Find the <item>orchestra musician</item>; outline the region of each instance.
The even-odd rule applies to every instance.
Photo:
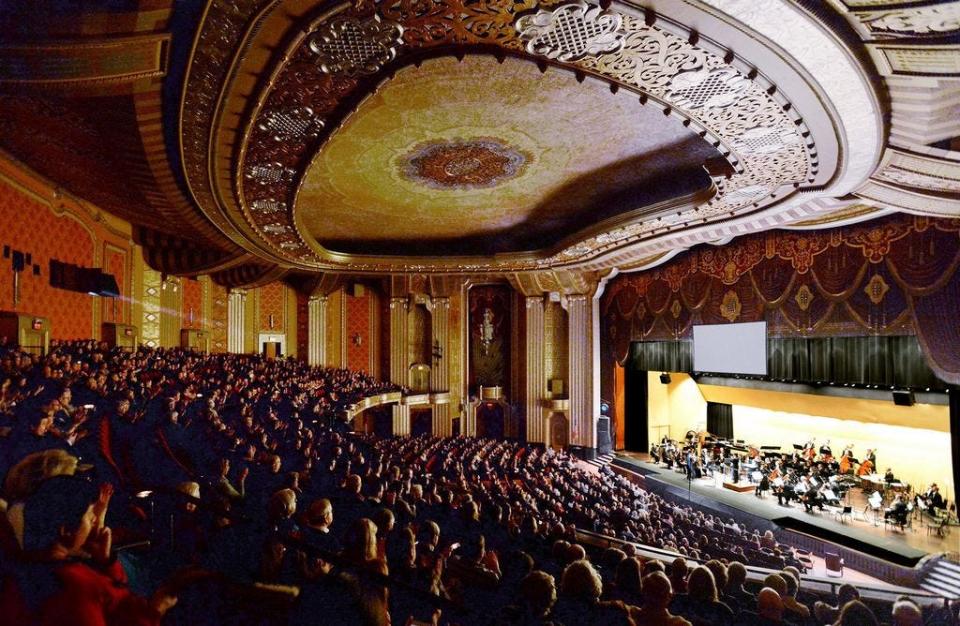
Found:
[[[917,504],[925,510],[931,515],[936,516],[936,509],[945,509],[945,500],[939,492],[938,484],[934,483],[921,495],[917,495]]]
[[[790,507],[790,500],[796,499],[795,487],[798,481],[793,468],[787,470],[787,474],[783,477],[778,478],[773,481],[774,487],[774,493],[777,495],[778,505]]]
[[[832,450],[830,446],[830,440],[828,440],[820,447],[819,452],[823,461],[828,463],[832,461]]]
[[[844,450],[839,463],[839,472],[841,475],[845,475],[853,471],[852,462],[853,464],[853,455],[852,450],[849,446]]]
[[[907,504],[903,499],[902,495],[898,493],[895,498],[890,507],[885,510],[885,520],[890,520],[897,525],[899,525],[902,531],[907,522],[907,517],[908,509]]]
[[[865,457],[862,461],[856,473],[857,477],[861,477],[873,473],[875,466],[875,455],[873,450],[868,449]]]
[[[891,467],[887,469],[884,475],[884,482],[888,485],[897,481]]]

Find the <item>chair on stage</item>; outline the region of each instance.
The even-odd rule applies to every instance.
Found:
[[[839,555],[839,554],[826,552],[824,555],[826,571],[826,576],[830,577],[843,578],[843,573],[844,561]]]
[[[840,523],[846,523],[845,520],[853,520],[853,513],[852,515],[853,507],[850,505],[844,505],[841,507],[830,507],[830,511]]]

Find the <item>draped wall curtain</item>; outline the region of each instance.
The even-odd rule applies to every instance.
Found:
[[[960,301],[960,220],[897,215],[860,225],[819,231],[773,231],[742,237],[723,247],[702,245],[662,266],[646,272],[619,275],[608,284],[601,302],[602,393],[612,396],[612,363],[624,361],[632,341],[672,341],[689,338],[692,325],[766,320],[770,337],[836,337],[916,335],[930,367],[942,381],[960,385],[960,326],[954,315]]]

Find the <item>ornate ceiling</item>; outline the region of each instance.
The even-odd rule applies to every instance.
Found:
[[[160,0],[67,4],[47,12],[0,6],[0,149],[69,192],[133,222],[150,263],[173,273],[210,272],[224,284],[249,284],[318,271],[348,273],[507,273],[523,285],[525,274],[636,269],[662,262],[681,249],[768,228],[837,226],[899,210],[941,216],[960,216],[960,1],[786,0],[657,0],[593,4],[547,0],[393,0],[338,3],[303,0],[212,0],[204,6]]]
[[[364,101],[325,142],[306,171],[294,209],[303,233],[328,250],[361,255],[480,257],[497,253],[535,251],[575,237],[577,233],[608,219],[630,223],[686,208],[713,196],[712,184],[703,163],[721,156],[715,148],[679,123],[622,92],[613,95],[607,85],[595,80],[578,82],[572,72],[556,69],[541,73],[534,62],[511,57],[500,62],[491,55],[469,55],[461,61],[448,56],[403,68]]]

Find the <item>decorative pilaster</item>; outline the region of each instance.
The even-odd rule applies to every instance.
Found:
[[[409,436],[411,431],[410,418],[410,409],[408,405],[404,404],[396,404],[392,406],[393,432],[393,436]]]
[[[308,363],[312,366],[327,366],[327,335],[328,319],[327,310],[329,300],[327,296],[311,296],[308,301]]]
[[[449,343],[449,321],[450,301],[449,297],[441,296],[435,296],[432,300],[432,318],[431,322],[432,334],[431,350],[432,356],[430,388],[432,392],[449,392],[449,373],[450,361],[448,353]],[[432,408],[432,431],[435,436],[445,436],[452,434],[452,427],[449,404],[434,404]]]
[[[526,370],[525,391],[526,436],[528,442],[546,443],[542,404],[545,394],[546,382],[544,368],[544,302],[542,296],[525,297],[525,320],[526,336],[524,337]]]
[[[592,341],[592,308],[590,299],[587,295],[575,294],[567,297],[569,356],[569,384],[571,444],[593,448],[595,444],[595,433],[594,416],[592,408],[593,388]]]
[[[407,297],[392,297],[389,305],[390,315],[390,381],[396,384],[405,385],[409,384],[408,376],[409,360],[407,356],[408,351],[407,338],[408,340],[407,315],[409,305]],[[407,432],[409,432],[409,414],[407,418],[408,425]]]
[[[246,290],[234,289],[229,292],[228,297],[228,352],[233,353],[244,353],[245,329],[245,316],[246,300],[247,294]]]

